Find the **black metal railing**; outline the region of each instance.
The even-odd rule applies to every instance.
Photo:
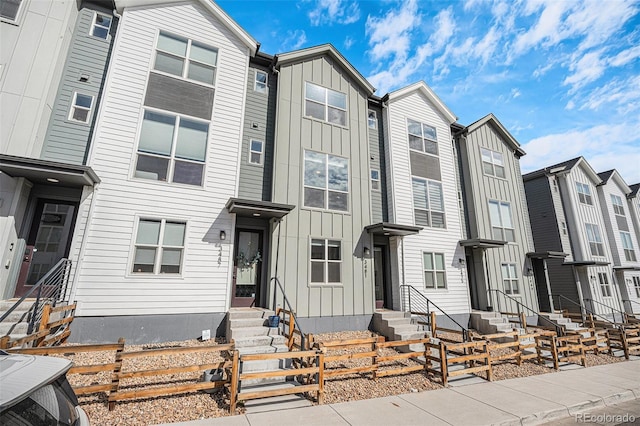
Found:
[[[558,307],[560,311],[563,311],[563,300],[565,306],[575,306],[579,308],[582,320],[582,326],[587,322],[587,314],[592,317],[597,317],[599,321],[611,324],[612,328],[619,328],[620,325],[610,320],[606,317],[600,314],[596,313],[582,305],[570,299],[563,295],[557,294],[551,296],[558,299]]]
[[[470,341],[469,336],[469,330],[458,322],[412,285],[405,284],[400,286],[403,310],[419,316],[424,317],[424,321],[427,326],[432,327],[431,318],[432,307],[445,316],[458,327],[460,328],[464,342]]]
[[[286,295],[283,287],[280,281],[277,277],[272,277],[269,282],[275,282],[277,286],[274,287],[273,304],[273,310],[277,312],[277,290],[279,289],[282,295],[283,303],[292,314],[293,319],[296,327],[300,333],[301,337],[301,350],[305,350],[306,346],[306,337],[301,327],[297,317],[294,312],[295,312],[292,307]]]
[[[550,325],[555,329],[558,336],[562,336],[564,333],[562,328],[552,321],[544,316],[538,311],[530,307],[499,289],[488,289],[487,291],[489,300],[492,300],[491,293],[495,293],[495,298],[497,310],[499,312],[507,315],[516,313],[520,327],[526,330],[526,325],[523,321],[522,314],[526,315],[527,312],[536,316],[539,325],[541,319]],[[505,306],[505,311],[502,310],[502,305],[500,301],[501,296]]]
[[[71,260],[63,258],[56,263],[39,281],[0,317],[0,323],[10,316],[10,314],[28,298],[36,298],[29,310],[29,321],[27,334],[31,334],[40,322],[45,304],[50,302],[54,306],[59,303],[66,301],[71,267]]]
[[[618,314],[622,322],[623,323],[627,323],[625,313],[610,306],[602,302],[589,298],[584,298],[585,303],[590,303],[593,311],[597,310],[594,304],[595,304],[611,312],[612,318],[614,323],[617,323],[616,314]]]

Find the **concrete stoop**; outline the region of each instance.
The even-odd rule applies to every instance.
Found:
[[[560,313],[541,313],[538,315],[547,319],[554,324],[562,328],[568,332],[582,332],[583,336],[586,337],[589,335],[585,332],[581,331],[586,329],[578,323],[574,322],[570,319],[565,317]]]
[[[29,312],[35,300],[26,299],[6,318],[0,324],[0,337],[8,335],[12,341],[26,336],[28,330]],[[0,317],[11,308],[19,299],[9,299],[0,301]]]
[[[423,326],[414,323],[410,313],[398,311],[386,310],[377,310],[374,314],[372,324],[373,330],[386,337],[386,339],[391,341],[421,339],[427,337],[428,335]],[[418,344],[402,346],[396,348],[401,352],[418,351],[424,351],[424,345]]]
[[[498,312],[475,311],[471,312],[470,323],[472,328],[484,335],[500,333],[507,333],[513,331],[514,327],[505,316]]]

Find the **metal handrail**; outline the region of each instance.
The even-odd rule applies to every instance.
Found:
[[[605,322],[612,324],[614,328],[619,327],[619,324],[611,321],[605,317],[590,310],[584,306],[570,299],[563,295],[559,294],[553,295],[552,293],[552,297],[558,297],[559,307],[562,311],[562,300],[565,300],[571,304],[577,306],[581,309],[581,313],[583,321],[583,326],[586,321],[585,312],[593,316],[597,316],[598,317]]]
[[[489,296],[491,291],[496,292],[496,294],[502,294],[504,298],[516,303],[517,308],[518,312],[518,319],[520,326],[520,328],[524,328],[524,324],[522,322],[522,315],[521,307],[536,315],[539,320],[541,318],[546,321],[556,329],[556,334],[560,337],[563,333],[562,328],[549,319],[541,315],[541,313],[530,307],[499,289],[488,289]],[[499,298],[496,296],[498,311],[499,312],[501,311],[500,308]]]
[[[282,294],[283,298],[283,302],[291,313],[295,324],[297,328],[300,332],[301,338],[301,350],[304,350],[306,348],[305,343],[306,340],[305,335],[300,326],[299,322],[289,301],[285,294],[284,289],[278,277],[271,277],[270,282],[275,282],[280,290]],[[274,287],[273,306],[274,312],[277,308],[276,301],[277,293]]]
[[[65,258],[61,259],[26,293],[0,317],[0,322],[4,321],[24,300],[35,294],[35,301],[28,311],[31,311],[27,334],[32,333],[37,322],[41,319],[44,303],[49,300],[53,300],[53,307],[58,302],[62,302],[66,296],[71,260]]]
[[[615,313],[619,313],[621,317],[624,324],[626,321],[625,313],[614,308],[602,302],[595,300],[591,298],[585,298],[584,300],[585,302],[589,301],[592,305],[592,309],[593,307],[593,302],[597,303],[598,305],[603,306],[611,310],[612,314],[612,317],[615,323],[616,318]]]
[[[462,330],[463,340],[465,342],[469,341],[469,330],[463,326],[433,302],[429,299],[421,292],[413,286],[408,284],[404,284],[400,286],[402,294],[407,290],[408,302],[408,311],[412,313],[412,302],[411,296],[412,290],[418,295],[421,302],[426,302],[426,313],[428,316],[431,312],[430,305],[431,305],[443,314],[450,320],[454,323]],[[431,325],[430,320],[427,316],[428,320],[428,324]],[[405,298],[403,296],[402,302],[404,303]]]

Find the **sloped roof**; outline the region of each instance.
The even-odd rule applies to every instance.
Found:
[[[606,184],[610,177],[611,178],[612,177],[615,171],[615,169],[613,169],[611,170],[599,173],[598,174],[598,175],[602,181],[602,184]]]
[[[208,10],[211,14],[217,18],[243,42],[250,50],[252,56],[255,55],[259,48],[258,42],[252,37],[238,24],[230,17],[217,5],[211,0],[192,0],[198,2]],[[181,1],[171,0],[114,0],[118,13],[122,13],[125,8],[138,7],[150,7],[181,3]]]
[[[491,124],[499,134],[504,141],[513,149],[515,154],[519,157],[521,157],[527,153],[522,149],[517,141],[495,116],[493,113],[489,113],[489,114],[466,127],[461,131],[464,132],[471,133],[486,124]]]
[[[636,184],[630,185],[631,193],[628,194],[627,197],[630,198],[637,196],[640,190],[640,183],[638,183]]]
[[[528,173],[523,176],[523,180],[526,181],[530,180],[549,174],[554,174],[563,172],[567,172],[579,165],[583,165],[586,169],[587,173],[596,184],[600,183],[600,178],[593,168],[589,164],[584,157],[580,156],[569,160]]]
[[[613,180],[623,192],[627,195],[633,190],[629,187],[626,183],[622,177],[615,168],[608,171],[599,173],[598,175],[603,181],[598,185],[603,185],[607,184],[610,180],[614,179]]]
[[[280,65],[315,57],[319,57],[325,55],[329,56],[339,64],[349,75],[356,82],[367,92],[368,96],[370,96],[375,92],[375,88],[362,76],[356,68],[352,66],[346,58],[331,44],[324,44],[322,45],[316,46],[275,55],[276,61],[276,68]]]
[[[383,97],[383,100],[388,100],[392,101],[399,98],[403,97],[415,92],[419,92],[426,96],[446,118],[449,122],[449,125],[457,121],[457,117],[424,81],[421,81],[389,93]]]

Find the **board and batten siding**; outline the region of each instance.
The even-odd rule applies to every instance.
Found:
[[[378,106],[369,104],[369,109],[376,112],[376,128],[369,128],[368,133],[369,149],[371,154],[369,163],[371,170],[378,170],[380,179],[379,185],[379,189],[371,189],[371,210],[373,223],[386,222],[388,217],[387,213],[386,188],[387,190],[384,142],[384,138],[382,126],[382,109]]]
[[[249,50],[235,35],[198,3],[179,3],[163,6],[125,10],[121,19],[97,123],[95,140],[88,162],[102,180],[97,190],[85,241],[75,293],[79,316],[97,316],[221,312],[228,308],[231,276],[231,249],[234,220],[224,207],[227,200],[236,195]],[[214,104],[209,133],[203,187],[196,187],[134,178],[138,134],[143,116],[143,103],[147,81],[152,64],[157,33],[161,29],[217,47],[219,51]],[[141,218],[169,219],[187,222],[181,275],[130,274],[137,222]],[[219,241],[219,230],[226,230],[227,240]]]
[[[394,213],[393,222],[404,225],[414,225],[412,183],[407,126],[407,119],[416,120],[436,128],[442,182],[446,229],[426,227],[416,235],[405,236],[401,241],[392,241],[391,247],[393,258],[391,264],[393,280],[399,280],[392,283],[394,307],[399,309],[398,300],[399,284],[409,284],[421,291],[448,314],[470,313],[470,303],[465,266],[458,260],[465,257],[464,250],[459,244],[462,234],[457,197],[458,190],[451,137],[450,124],[431,102],[418,90],[399,98],[390,100],[387,108],[389,163],[390,182],[393,187],[390,210]],[[423,252],[444,253],[445,259],[447,288],[443,290],[425,290],[423,263]]]
[[[91,130],[98,106],[100,91],[106,71],[109,52],[117,20],[113,18],[110,34],[104,39],[92,36],[90,32],[95,10],[84,7],[79,12],[69,51],[62,76],[42,150],[41,158],[54,161],[78,164],[83,164],[87,153]],[[71,104],[73,100],[74,92],[85,95],[93,96],[93,103],[88,123],[80,123],[69,120]],[[88,76],[88,81],[84,82],[79,80],[82,75]],[[99,13],[108,14],[100,9]]]
[[[464,169],[465,185],[472,190],[466,191],[467,203],[469,207],[470,238],[493,239],[492,227],[489,209],[489,201],[509,202],[515,234],[515,242],[510,242],[503,246],[485,250],[485,259],[484,272],[481,268],[476,276],[486,276],[485,290],[489,288],[505,291],[503,283],[502,264],[516,264],[521,302],[537,310],[538,304],[534,278],[528,269],[532,266],[525,254],[534,250],[526,200],[523,196],[522,178],[519,165],[519,160],[513,151],[494,129],[493,125],[488,122],[467,134],[466,141],[463,145],[466,162]],[[501,153],[504,161],[505,179],[484,174],[481,152],[481,148]]]
[[[329,56],[321,55],[282,65],[279,72],[274,167],[273,201],[297,206],[281,222],[279,276],[288,298],[300,317],[346,316],[372,314],[375,305],[372,259],[362,260],[363,246],[372,247],[369,235],[364,232],[364,227],[371,224],[367,114],[367,94]],[[303,204],[303,160],[305,149],[348,158],[349,170],[349,192],[348,213],[306,208]],[[318,120],[304,117],[304,87],[305,81],[347,94],[347,126],[343,127]],[[341,240],[342,250],[341,285],[320,285],[310,284],[310,247],[311,237]],[[278,230],[272,237],[272,253],[276,251]]]

